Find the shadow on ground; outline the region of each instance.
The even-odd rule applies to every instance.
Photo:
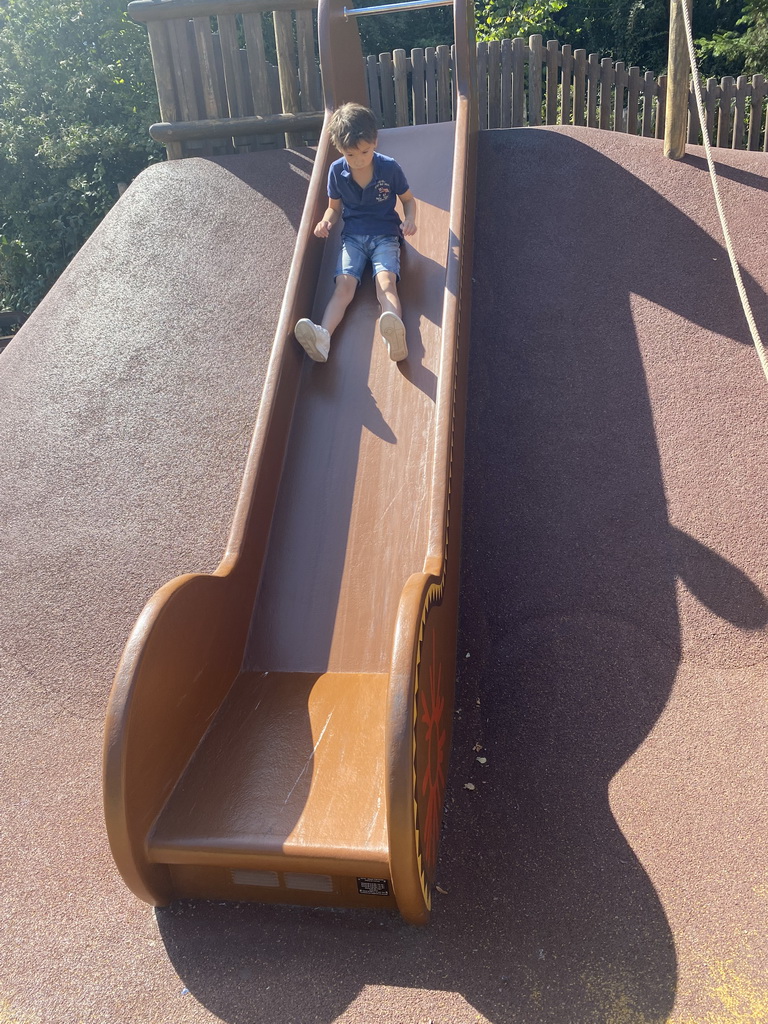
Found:
[[[603,153],[563,134],[504,130],[481,136],[467,451],[458,694],[454,750],[434,914],[430,928],[415,931],[396,918],[356,912],[183,903],[157,913],[171,962],[196,998],[229,1024],[330,1024],[370,985],[433,991],[438,1020],[474,1021],[478,1012],[495,1024],[649,1024],[666,1020],[674,1003],[678,970],[673,936],[658,895],[610,812],[608,784],[649,734],[669,698],[680,660],[681,640],[675,586],[679,574],[707,606],[745,629],[766,623],[765,601],[750,581],[718,555],[670,524],[642,353],[645,338],[663,346],[658,333],[669,319],[746,344],[735,293],[723,296],[722,248],[675,205]],[[462,1014],[439,1015],[445,993],[456,993],[468,1004]],[[669,188],[689,189],[694,163]],[[633,295],[649,300],[638,315]]]

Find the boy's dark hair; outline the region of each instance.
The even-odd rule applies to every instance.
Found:
[[[361,141],[375,143],[377,138],[377,126],[373,111],[359,104],[350,102],[343,105],[335,110],[329,122],[328,129],[330,140],[337,150],[341,151],[355,148]]]

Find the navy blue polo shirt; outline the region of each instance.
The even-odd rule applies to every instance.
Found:
[[[401,220],[395,209],[396,198],[410,189],[400,165],[392,158],[375,152],[373,159],[373,176],[370,183],[363,189],[355,182],[346,159],[342,157],[331,164],[328,177],[328,194],[330,198],[342,201],[343,225],[343,235],[400,235]]]

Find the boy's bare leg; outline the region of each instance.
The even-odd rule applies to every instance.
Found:
[[[323,315],[322,325],[318,325],[308,318],[301,318],[294,327],[294,335],[311,359],[317,362],[326,362],[330,351],[331,335],[340,322],[355,293],[358,281],[350,275],[339,275],[336,279],[335,289]]]
[[[333,295],[329,301],[322,318],[322,326],[332,335],[342,319],[355,294],[358,285],[357,278],[343,274],[337,276]]]
[[[377,294],[382,313],[391,312],[401,318],[401,306],[397,289],[397,275],[389,271],[381,271],[375,278]]]
[[[404,327],[401,317],[401,307],[397,287],[397,275],[388,271],[381,271],[376,277],[376,283],[377,295],[382,312],[379,321],[379,327],[382,335],[388,346],[390,357],[395,361],[400,361],[406,358],[408,353]]]

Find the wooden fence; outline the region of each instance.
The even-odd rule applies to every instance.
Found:
[[[133,0],[127,7],[132,18],[147,24],[163,127],[152,134],[167,145],[169,157],[287,145],[292,146],[315,140],[323,119],[322,91],[317,45],[316,13],[317,0],[274,0],[274,10],[265,12],[262,0]],[[265,132],[270,121],[288,120],[294,130]],[[298,114],[303,116],[305,128],[296,128]]]
[[[316,38],[316,0],[272,0],[276,10],[264,12],[265,0],[133,0],[128,9],[133,18],[147,23],[163,122],[153,134],[167,145],[170,157],[316,142],[322,121],[322,92]],[[499,128],[546,124],[579,125],[659,138],[664,136],[666,78],[593,54],[535,36],[477,44],[477,88],[480,128]],[[453,51],[448,45],[368,56],[365,61],[370,104],[383,128],[453,119]],[[711,79],[704,83],[707,123],[713,143],[721,147],[768,150],[768,134],[765,126],[768,85],[762,75],[751,77]],[[689,105],[688,142],[702,141],[692,92]]]
[[[477,44],[477,86],[480,128],[501,128],[548,124],[577,125],[658,138],[664,137],[666,76],[654,77],[652,73],[573,48],[550,39],[545,46],[540,35]],[[424,123],[452,118],[452,73],[451,50],[448,46],[413,50],[409,58],[404,50],[367,58],[370,103],[383,127]],[[768,151],[766,108],[768,85],[762,75],[702,81],[707,125],[714,146]],[[688,143],[701,143],[702,139],[692,86],[689,99]]]

